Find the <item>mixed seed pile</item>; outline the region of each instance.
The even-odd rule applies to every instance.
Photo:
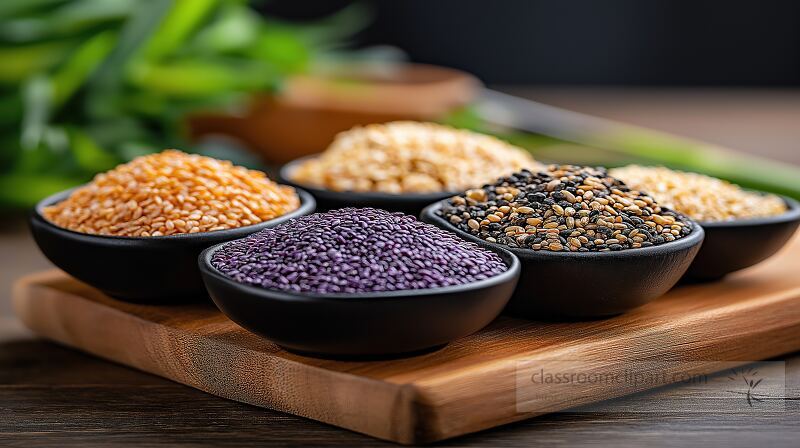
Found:
[[[493,252],[461,239],[451,233],[418,221],[412,216],[369,208],[346,208],[301,217],[225,245],[213,255],[211,262],[214,267],[237,282],[265,288],[292,292],[331,293],[353,293],[435,288],[468,283],[498,275],[507,269],[501,258]]]
[[[710,222],[773,216],[785,213],[787,208],[785,203],[779,196],[750,192],[723,180],[699,174],[672,170],[664,167],[648,167],[632,165],[610,170],[611,175],[620,179],[633,188],[647,191],[661,204],[671,208],[696,220]]]
[[[408,122],[393,122],[384,124],[373,124],[340,133],[323,154],[299,165],[291,176],[297,183],[337,191],[378,192],[396,194],[459,191],[478,186],[519,170],[538,166],[528,152],[493,137],[432,123]]]
[[[233,165],[229,162],[173,150],[167,150],[160,153],[137,158],[108,172],[99,174],[87,185],[76,190],[65,200],[43,210],[44,217],[58,226],[82,233],[134,237],[150,237],[221,230],[256,224],[282,215],[298,208],[300,202],[294,188],[279,185],[268,179],[264,173]]]
[[[564,165],[551,165],[544,171],[535,173],[525,170],[499,180],[495,183],[451,198],[439,212],[441,216],[460,229],[487,241],[528,249],[554,251],[615,251],[664,244],[686,236],[692,232],[692,223],[681,215],[662,207],[650,196],[630,189],[619,180],[609,176],[605,169]]]

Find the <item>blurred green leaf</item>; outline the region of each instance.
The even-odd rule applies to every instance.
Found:
[[[163,145],[148,144],[149,143],[130,141],[126,141],[120,143],[119,153],[123,160],[128,161],[138,157],[165,149]]]
[[[132,82],[140,88],[168,96],[183,97],[195,97],[216,95],[234,90],[253,90],[265,88],[273,82],[275,76],[265,65],[246,61],[223,61],[206,59],[208,60],[182,60],[158,65],[140,64],[132,74]]]
[[[138,7],[142,7],[142,0],[72,0],[68,4],[56,11],[54,13],[59,30],[65,32],[75,32],[96,24],[125,19]]]
[[[46,144],[48,140],[56,140],[58,139],[46,139],[46,130],[42,137],[42,144],[36,147],[21,150],[14,164],[14,174],[21,174],[34,175],[37,173],[43,173],[52,174],[57,171],[61,173],[68,171],[63,157]]]
[[[199,31],[197,35],[192,41],[190,48],[197,52],[210,52],[223,54],[245,49],[254,42],[258,35],[261,24],[261,20],[255,12],[234,2],[221,10],[218,18]]]
[[[71,40],[62,40],[28,45],[19,45],[0,47],[0,83],[20,83],[40,72],[44,71],[53,67],[61,61],[66,53],[77,43]]]
[[[87,176],[82,177],[76,176],[62,176],[42,174],[18,174],[0,174],[0,206],[11,207],[29,207],[45,197],[78,185],[87,181],[91,177]]]
[[[147,129],[142,121],[136,118],[129,116],[122,115],[112,118],[92,121],[83,126],[83,129],[97,145],[103,148],[110,149],[117,148],[122,142],[131,141],[143,141],[152,137],[152,133]],[[121,154],[117,153],[121,158]]]
[[[142,59],[149,61],[158,60],[176,51],[184,44],[188,37],[202,22],[213,9],[219,4],[219,0],[175,0],[168,13],[155,31],[149,38],[142,51]]]
[[[0,133],[0,167],[5,168],[1,171],[10,171],[13,167],[21,150],[19,144],[19,137],[16,133],[12,133]]]
[[[70,141],[65,129],[60,126],[46,126],[43,138],[44,148],[48,148],[49,152],[57,156],[68,153],[70,145]],[[64,168],[62,165],[56,169]]]
[[[727,180],[747,188],[783,194],[800,199],[800,169],[795,166],[751,155],[728,150],[720,147],[657,131],[629,125],[622,125],[599,136],[596,142],[597,147],[610,148],[627,155],[636,156],[650,164],[660,164],[674,168],[697,172]]]
[[[121,21],[129,15],[136,4],[136,0],[75,0],[64,5],[42,14],[4,20],[0,20],[0,39],[13,42],[28,42],[56,38],[71,35],[79,34],[85,31],[96,31],[97,27],[108,23]]]
[[[165,96],[160,92],[147,90],[147,92],[139,92],[122,97],[126,111],[133,114],[139,115],[147,119],[161,120],[166,119],[184,120],[186,114],[195,111],[220,110],[218,111],[236,110],[249,97],[246,90],[228,91],[209,96],[197,96],[177,97]]]
[[[113,106],[113,98],[124,85],[124,77],[134,55],[149,38],[173,5],[171,0],[148,0],[136,8],[121,30],[119,39],[114,49],[97,71],[90,82],[92,88],[87,101],[87,107],[90,115],[101,116],[113,115],[116,110]]]
[[[30,207],[41,199],[48,196],[73,187],[87,181],[86,177],[65,177],[43,174],[0,174],[0,205],[7,207]]]
[[[116,34],[112,31],[106,31],[91,38],[80,46],[63,66],[56,71],[53,76],[54,102],[56,107],[62,104],[72,96],[85,82],[111,51],[116,41]]]
[[[0,19],[4,19],[37,12],[42,13],[49,11],[55,6],[65,3],[66,0],[3,0],[0,4]]]
[[[19,118],[22,114],[23,107],[21,97],[19,92],[11,92],[0,96],[0,128],[4,128],[11,125],[19,122]]]
[[[230,110],[240,108],[250,92],[274,90],[284,75],[306,71],[314,58],[332,57],[346,35],[364,25],[362,6],[349,7],[329,19],[304,26],[265,20],[243,0],[1,0],[0,5],[0,117],[0,185],[5,187],[0,198],[0,206],[29,206],[45,195],[82,182],[122,161],[169,147],[193,150],[186,138],[185,116],[199,110]]]
[[[52,102],[52,84],[49,78],[43,75],[39,75],[30,79],[23,87],[23,97],[24,115],[22,119],[21,146],[25,152],[26,151],[39,147],[44,137],[50,115]]]
[[[478,112],[473,108],[469,106],[465,106],[457,109],[450,112],[439,121],[445,124],[458,128],[471,130],[486,133],[487,131],[484,121]]]
[[[261,34],[249,51],[253,57],[269,62],[280,74],[291,74],[301,72],[308,68],[311,56],[310,46],[288,28],[272,27]]]
[[[120,160],[104,150],[96,144],[89,134],[77,128],[73,127],[67,130],[69,137],[70,149],[79,167],[86,172],[100,172],[108,170],[112,168],[120,162]]]

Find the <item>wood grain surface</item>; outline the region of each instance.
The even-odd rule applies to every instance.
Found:
[[[34,338],[20,325],[0,320],[0,368],[0,447],[75,447],[86,448],[119,446],[154,447],[283,447],[322,446],[365,447],[394,445],[370,437],[292,415],[222,399],[170,381]],[[747,412],[741,401],[725,401],[713,412],[703,413],[679,411],[660,404],[685,394],[685,387],[678,385],[640,394],[641,402],[654,406],[650,412],[632,412],[626,407],[594,413],[576,412],[555,413],[444,441],[435,446],[460,447],[558,447],[591,446],[670,447],[699,446],[735,448],[772,447],[794,447],[800,434],[800,355],[787,359],[787,400],[785,412]]]
[[[663,362],[663,370],[695,360],[697,369],[706,371],[722,367],[721,361],[746,361],[769,358],[800,349],[800,279],[796,275],[800,267],[800,239],[795,239],[781,254],[749,272],[719,283],[681,286],[655,302],[619,317],[600,321],[567,323],[540,323],[502,317],[479,333],[455,342],[439,351],[406,359],[362,362],[323,360],[291,354],[235,325],[209,305],[155,307],[122,303],[109,298],[55,270],[22,279],[15,287],[14,300],[18,316],[35,332],[59,342],[230,399],[299,415],[400,443],[430,442],[528,418],[555,409],[565,409],[642,390],[654,385],[606,384],[590,388],[552,389],[541,385],[545,399],[519,413],[516,378],[520,360],[571,360],[583,371],[618,373],[647,361]]]

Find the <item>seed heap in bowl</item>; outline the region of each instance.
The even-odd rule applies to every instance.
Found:
[[[453,234],[416,220],[413,216],[369,208],[346,208],[301,217],[225,245],[213,255],[211,262],[214,267],[237,282],[269,289],[305,293],[354,293],[425,289],[465,284],[498,275],[508,268],[496,253],[460,239]]]
[[[565,251],[615,251],[664,244],[686,236],[692,232],[692,223],[681,215],[660,206],[650,196],[631,190],[622,182],[609,176],[605,169],[564,165],[551,165],[545,171],[534,173],[524,170],[480,189],[474,189],[449,199],[439,212],[441,216],[460,229],[485,240],[515,247],[558,252]]]
[[[408,122],[393,122],[357,127],[339,134],[324,153],[299,165],[291,175],[293,181],[315,187],[337,191],[380,192],[394,194],[411,193],[454,192],[481,185],[524,168],[532,168],[537,166],[530,153],[493,137],[432,123]]]
[[[175,150],[167,150],[160,153],[139,157],[110,171],[97,175],[92,182],[76,190],[66,200],[43,209],[44,217],[58,226],[82,233],[116,236],[150,237],[223,230],[255,224],[278,217],[299,207],[299,198],[293,188],[279,185],[268,179],[264,173],[233,165],[229,162],[197,155],[191,155]]]
[[[785,213],[787,209],[785,202],[778,196],[745,191],[736,185],[719,179],[695,173],[677,171],[662,167],[648,167],[633,165],[610,170],[611,175],[620,179],[633,188],[648,192],[660,203],[699,221],[710,222],[773,216]]]

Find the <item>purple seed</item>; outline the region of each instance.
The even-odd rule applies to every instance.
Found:
[[[506,265],[497,254],[431,225],[423,223],[408,215],[369,208],[346,208],[301,217],[270,229],[263,230],[244,239],[228,243],[215,253],[211,261],[213,266],[235,281],[264,288],[295,292],[328,293],[353,293],[435,288],[470,283],[497,275],[506,270]]]

